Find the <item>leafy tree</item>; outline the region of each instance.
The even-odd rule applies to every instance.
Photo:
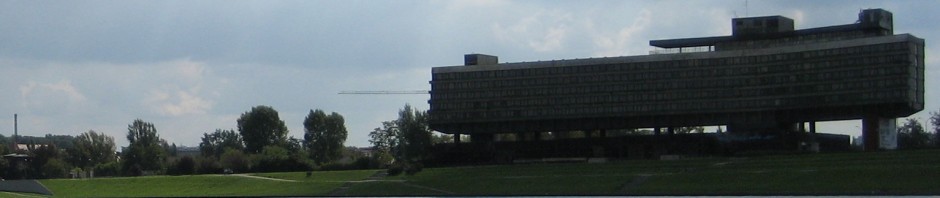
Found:
[[[205,133],[199,146],[202,156],[207,157],[212,156],[218,158],[228,149],[244,150],[244,146],[243,141],[241,135],[233,130],[227,130],[217,129],[212,133]]]
[[[934,111],[936,112],[931,112],[930,122],[933,128],[934,139],[933,140],[936,147],[940,147],[940,111]]]
[[[431,131],[428,126],[426,112],[415,110],[411,106],[406,104],[404,108],[399,113],[399,118],[395,122],[401,135],[397,137],[397,145],[399,148],[397,152],[398,159],[410,162],[415,162],[423,160],[428,155],[431,144]]]
[[[31,169],[35,172],[39,173],[39,178],[51,178],[62,177],[58,175],[60,167],[63,170],[68,170],[67,166],[60,160],[62,156],[61,152],[55,144],[49,144],[47,145],[43,145],[36,147],[32,151],[31,159],[29,160]]]
[[[67,160],[73,165],[80,168],[87,169],[94,167],[99,164],[107,163],[115,160],[116,159],[114,138],[105,134],[90,130],[79,135],[73,139],[73,147],[67,150],[68,155]]]
[[[382,127],[376,128],[371,132],[369,134],[370,138],[369,142],[373,145],[373,158],[374,158],[381,163],[390,163],[392,159],[392,149],[398,146],[396,140],[399,135],[398,129],[394,121],[382,121]]]
[[[256,106],[249,111],[242,114],[237,121],[239,131],[245,144],[245,149],[247,153],[260,153],[266,146],[281,145],[286,143],[288,130],[284,122],[280,119],[277,111],[268,106]]]
[[[68,165],[64,162],[58,158],[51,158],[46,161],[42,166],[40,171],[42,178],[64,178],[68,171]]]
[[[898,146],[902,149],[916,149],[925,148],[930,145],[930,139],[929,134],[926,133],[923,127],[920,122],[912,118],[907,118],[905,123],[902,127],[898,128]]]
[[[160,139],[155,128],[152,123],[145,122],[137,118],[132,124],[128,126],[128,133],[127,138],[130,143],[124,152],[122,158],[123,166],[123,170],[130,175],[140,175],[145,171],[154,171],[161,170],[163,162],[166,156],[165,149],[160,145],[164,140]]]
[[[324,164],[341,158],[344,147],[344,143],[347,137],[347,131],[344,122],[344,118],[339,114],[334,112],[327,116],[324,111],[318,109],[310,111],[304,122],[305,131],[303,144],[307,148],[311,158],[318,164]]]

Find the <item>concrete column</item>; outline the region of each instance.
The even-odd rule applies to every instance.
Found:
[[[457,145],[461,144],[460,143],[460,138],[461,134],[453,134],[454,136],[454,143]]]
[[[661,133],[661,128],[659,127],[655,127],[654,130],[654,135],[660,135]]]
[[[809,131],[811,134],[815,134],[816,132],[816,126],[815,121],[811,121],[810,123],[809,121]]]
[[[862,133],[864,141],[864,151],[875,151],[880,149],[889,150],[893,150],[897,148],[897,133],[896,118],[887,118],[874,116],[871,116],[863,118]]]
[[[675,133],[675,128],[673,127],[667,127],[667,134],[670,135],[674,135]]]

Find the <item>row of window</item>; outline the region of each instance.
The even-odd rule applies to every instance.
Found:
[[[467,72],[456,72],[436,73],[432,74],[433,81],[462,80],[481,80],[493,78],[525,78],[538,76],[559,75],[570,75],[615,72],[651,72],[665,70],[680,70],[695,69],[702,66],[726,66],[775,63],[802,62],[815,58],[831,59],[840,56],[847,56],[858,55],[864,57],[857,57],[852,59],[862,58],[870,56],[874,53],[881,53],[893,51],[905,53],[911,53],[908,49],[911,45],[907,42],[883,44],[831,49],[779,54],[739,57],[679,60],[671,61],[645,62],[624,63],[607,65],[591,65],[560,67],[551,67],[527,69],[515,69]],[[860,60],[868,62],[876,62],[872,60]]]
[[[771,83],[783,83],[788,82],[773,79],[790,78],[794,81],[831,80],[831,75],[851,77],[863,77],[902,74],[908,72],[911,57],[904,54],[875,56],[863,58],[848,58],[842,59],[784,65],[772,65],[726,68],[707,68],[668,72],[641,72],[619,73],[596,73],[592,75],[575,75],[537,76],[525,78],[481,80],[445,81],[431,81],[432,88],[438,92],[462,89],[481,89],[510,88],[522,86],[589,84],[621,82],[627,82],[634,83],[640,81],[644,82],[662,80],[670,81],[692,79],[738,78],[745,79],[758,79],[762,82]]]
[[[661,92],[687,92],[691,90],[720,90],[727,92],[738,90],[776,88],[797,88],[797,93],[807,93],[833,91],[834,90],[823,88],[830,85],[839,85],[836,87],[849,87],[853,89],[896,87],[910,79],[910,76],[903,67],[893,67],[889,68],[863,69],[857,70],[786,76],[782,75],[759,78],[746,78],[698,79],[675,79],[668,81],[648,82],[644,83],[636,82],[622,82],[591,84],[577,83],[549,86],[535,86],[524,83],[518,86],[506,86],[500,89],[490,88],[463,90],[448,90],[435,87],[431,94],[432,101],[491,99],[507,97],[532,97],[570,95]],[[817,89],[799,89],[806,86],[815,86]],[[869,85],[881,81],[881,86]],[[547,81],[544,79],[534,80],[534,82]]]
[[[509,95],[498,95],[494,92],[487,92],[486,97],[474,100],[438,100],[432,99],[431,109],[450,110],[468,110],[494,108],[539,107],[545,108],[560,105],[594,104],[599,105],[630,103],[645,103],[667,101],[694,101],[719,99],[742,100],[773,97],[778,98],[796,96],[822,96],[842,92],[859,92],[879,90],[906,90],[913,89],[907,80],[901,79],[887,78],[885,79],[797,86],[785,87],[775,87],[727,90],[722,89],[700,90],[665,91],[639,93],[635,92],[615,92],[570,94],[572,92],[586,89],[555,89],[560,92],[550,92],[541,97],[521,97]]]
[[[860,31],[842,31],[836,32],[819,33],[807,35],[801,35],[794,37],[786,37],[778,39],[751,40],[722,43],[718,44],[715,48],[722,50],[734,50],[759,48],[776,47],[797,45],[810,43],[810,44],[830,41],[845,40],[866,37],[876,36],[876,34],[871,34]]]
[[[523,117],[534,118],[584,116],[614,116],[647,115],[651,113],[660,113],[665,114],[676,113],[717,112],[731,110],[760,110],[770,108],[811,108],[822,105],[831,104],[845,104],[846,100],[855,100],[859,98],[869,102],[899,102],[909,97],[909,92],[898,90],[894,91],[860,92],[833,94],[826,96],[813,96],[782,98],[773,98],[729,101],[712,100],[708,101],[668,102],[640,104],[579,105],[557,106],[551,108],[511,108],[489,109],[478,109],[471,111],[460,111],[434,110],[432,118],[440,121],[449,120],[472,120],[509,119]]]

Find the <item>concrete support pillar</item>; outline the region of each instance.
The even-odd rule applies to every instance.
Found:
[[[461,134],[453,134],[454,138],[453,140],[456,145],[459,145],[460,143]]]
[[[816,126],[815,121],[811,121],[810,123],[809,121],[809,131],[811,134],[815,134],[816,132]]]
[[[897,149],[897,133],[896,118],[887,118],[874,116],[871,116],[863,118],[862,132],[864,143],[864,151],[887,150],[892,150]]]
[[[654,130],[654,135],[661,135],[661,128],[659,127],[655,127]]]
[[[805,122],[799,122],[798,125],[798,129],[799,133],[806,133],[807,131],[805,126]]]
[[[674,135],[675,133],[675,128],[673,127],[667,127],[667,134],[670,135]]]

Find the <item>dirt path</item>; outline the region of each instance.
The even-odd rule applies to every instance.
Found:
[[[244,174],[233,174],[232,176],[246,177],[247,178],[260,179],[276,181],[289,182],[298,182],[300,181],[292,180],[283,179],[264,177],[259,176]]]

